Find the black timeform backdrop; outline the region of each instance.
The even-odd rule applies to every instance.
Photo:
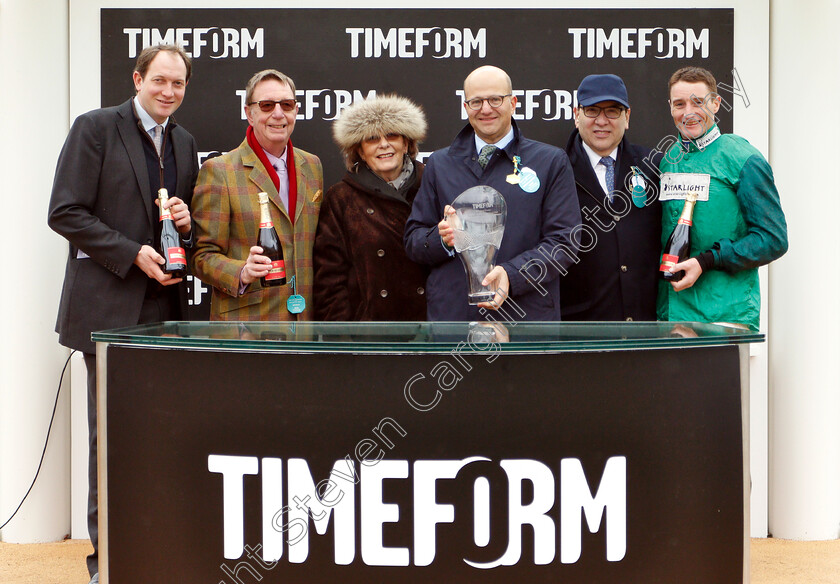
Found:
[[[276,68],[294,79],[300,108],[292,140],[295,146],[318,155],[323,163],[325,188],[339,181],[344,171],[343,161],[331,137],[331,125],[349,103],[377,94],[397,93],[411,98],[424,108],[429,122],[428,137],[420,147],[421,157],[446,146],[467,122],[462,102],[463,78],[476,67],[490,63],[508,71],[519,103],[513,118],[527,137],[563,147],[574,127],[573,112],[578,84],[587,74],[612,73],[620,75],[627,85],[631,104],[630,141],[653,147],[675,133],[667,102],[667,80],[676,69],[690,64],[709,68],[725,86],[718,88],[725,104],[718,112],[721,131],[732,132],[731,103],[746,96],[731,88],[742,88],[733,65],[734,9],[244,9],[231,7],[208,9],[101,9],[101,106],[117,105],[135,94],[131,76],[136,56],[144,46],[161,42],[180,42],[193,57],[193,75],[176,119],[197,138],[200,159],[236,148],[245,137],[244,86],[255,71]],[[188,277],[191,318],[205,320],[209,314],[209,289]]]
[[[331,125],[348,99],[393,92],[405,95],[423,106],[429,120],[429,136],[421,148],[425,153],[447,146],[465,123],[461,94],[463,79],[473,68],[490,63],[509,72],[519,103],[515,117],[525,136],[563,147],[574,126],[572,115],[575,91],[584,76],[596,73],[620,74],[628,86],[632,112],[629,136],[635,142],[652,146],[674,131],[667,103],[667,81],[672,72],[685,65],[700,65],[713,71],[721,82],[733,85],[733,9],[302,9],[103,9],[101,13],[101,105],[118,105],[134,93],[131,75],[136,55],[143,45],[168,40],[182,43],[194,59],[193,76],[176,119],[196,137],[201,152],[226,151],[240,145],[247,123],[243,117],[241,92],[252,73],[275,67],[295,80],[301,107],[292,141],[299,147],[319,155],[324,165],[326,186],[339,180],[344,166],[331,137]],[[721,130],[731,132],[731,113],[720,108]],[[722,97],[730,102],[733,96],[721,90]]]

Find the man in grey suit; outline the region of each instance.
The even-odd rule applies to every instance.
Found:
[[[92,331],[182,318],[177,284],[182,281],[162,272],[163,257],[158,253],[160,234],[157,201],[158,190],[165,187],[171,195],[167,204],[186,246],[191,245],[191,220],[189,206],[198,170],[196,140],[171,117],[182,102],[191,72],[191,60],[180,46],[160,45],[142,50],[132,75],[137,95],[121,105],[88,112],[76,118],[59,157],[50,201],[48,222],[50,227],[69,241],[69,254],[56,326],[60,344],[83,352],[88,372],[88,414],[90,443],[88,524],[94,551],[87,561],[92,583],[98,582],[98,547],[96,463],[96,394],[95,347],[89,338]]]

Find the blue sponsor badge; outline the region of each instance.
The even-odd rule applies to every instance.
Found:
[[[632,190],[632,201],[637,208],[644,208],[646,205],[646,198],[647,184],[642,173],[638,167],[633,166],[631,169],[633,174],[631,178]]]
[[[295,276],[292,276],[290,283],[292,287],[293,293],[287,300],[287,310],[292,314],[300,314],[305,310],[306,306],[305,298],[303,296],[296,294],[296,285]]]
[[[519,184],[520,188],[525,192],[530,193],[536,192],[540,187],[540,181],[535,171],[534,171],[528,167],[523,167],[519,174],[520,179]]]
[[[287,299],[287,308],[290,313],[294,314],[298,314],[302,313],[305,309],[306,304],[303,296],[294,294]]]

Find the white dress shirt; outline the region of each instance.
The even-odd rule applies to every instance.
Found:
[[[582,141],[583,147],[588,156],[590,162],[600,185],[605,194],[609,194],[606,187],[606,166],[601,163],[602,156],[594,152],[586,143]],[[619,181],[622,179],[617,174],[618,168],[616,163],[615,167],[616,173],[615,179],[616,183],[614,188],[618,189],[620,185]],[[615,161],[617,160],[617,146],[608,156]]]

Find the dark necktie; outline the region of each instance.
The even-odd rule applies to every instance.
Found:
[[[607,156],[608,157],[602,157],[600,161],[606,168],[606,190],[610,200],[612,202],[613,195],[613,191],[615,187],[615,174],[614,165],[615,161],[611,157]]]
[[[494,145],[485,145],[482,149],[477,160],[482,168],[485,168],[493,154],[498,148]]]

